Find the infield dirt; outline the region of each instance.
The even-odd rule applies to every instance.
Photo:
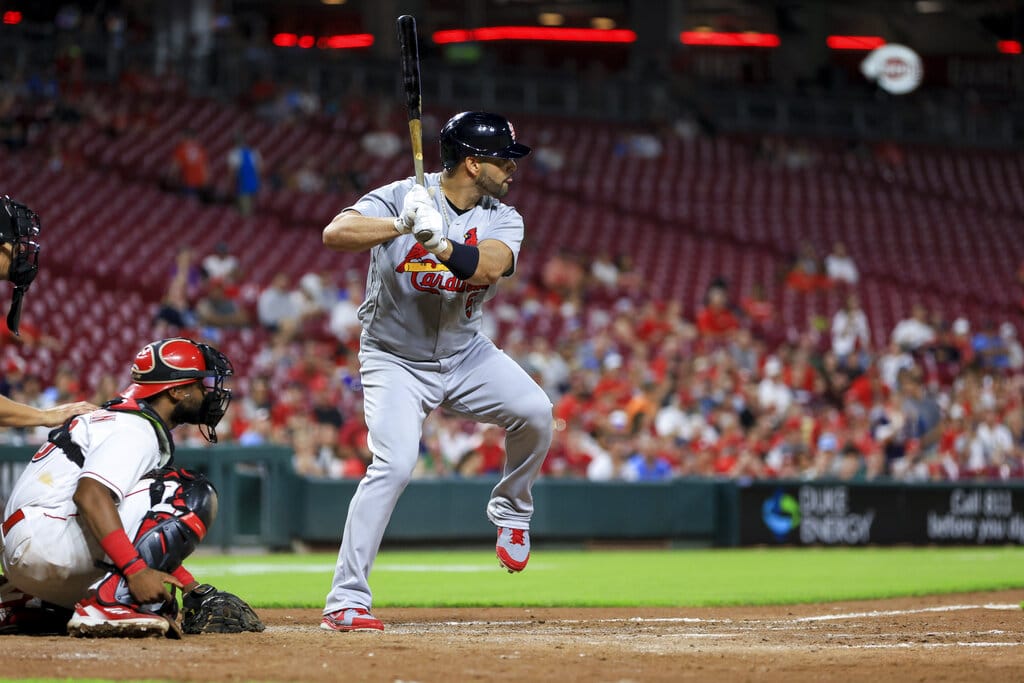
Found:
[[[1024,592],[1016,591],[807,605],[747,608],[511,608],[375,609],[388,628],[384,633],[330,633],[318,629],[320,611],[309,609],[260,610],[268,629],[260,634],[186,636],[184,640],[90,640],[65,637],[0,636],[0,650],[5,678],[41,677],[210,681],[327,681],[418,682],[493,681],[524,683],[535,681],[852,681],[1019,681],[1024,679],[1024,612],[1016,606]]]

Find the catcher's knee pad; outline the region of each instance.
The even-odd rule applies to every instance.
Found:
[[[134,545],[148,566],[161,571],[169,572],[179,567],[205,536],[217,513],[217,494],[212,484],[204,477],[186,470],[172,469],[159,472],[150,487],[151,508],[146,514],[136,535]]]

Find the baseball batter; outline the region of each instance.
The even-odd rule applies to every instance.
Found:
[[[523,218],[514,208],[499,201],[508,193],[517,164],[531,149],[517,142],[512,126],[503,116],[482,112],[462,112],[448,121],[440,133],[442,172],[425,175],[425,188],[409,178],[373,190],[342,212],[324,229],[324,245],[341,252],[371,251],[365,299],[359,311],[362,328],[360,357],[366,420],[373,460],[351,501],[331,591],[327,597],[321,628],[334,631],[383,630],[381,621],[372,616],[368,578],[390,516],[415,467],[423,420],[439,405],[474,420],[498,425],[506,430],[506,460],[501,479],[493,490],[485,513],[497,529],[496,553],[500,563],[511,573],[525,569],[530,554],[529,526],[533,510],[531,489],[552,440],[552,406],[545,393],[524,370],[481,333],[481,305],[496,294],[496,282],[514,272],[524,234]]]
[[[4,576],[0,586],[0,633],[67,632],[77,636],[167,635],[177,606],[164,584],[183,588],[186,611],[199,612],[218,592],[209,585],[200,585],[181,564],[204,536],[217,511],[216,491],[204,477],[171,466],[175,444],[170,431],[179,424],[197,424],[208,440],[216,443],[216,428],[232,397],[223,380],[232,374],[231,362],[214,348],[182,338],[155,341],[141,349],[132,367],[133,383],[101,409],[76,416],[51,433],[14,485],[0,527]]]

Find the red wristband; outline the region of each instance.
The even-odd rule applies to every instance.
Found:
[[[100,541],[100,545],[120,572],[127,576],[143,569],[146,565],[128,538],[123,529],[116,529]]]
[[[186,569],[182,566],[180,566],[171,572],[170,573],[178,579],[186,587],[195,582],[194,576]]]
[[[148,567],[142,557],[138,557],[129,564],[129,565],[121,570],[121,574],[126,578],[139,572]]]

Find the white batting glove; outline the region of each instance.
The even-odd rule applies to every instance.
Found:
[[[425,187],[416,183],[411,190],[405,196],[401,212],[394,222],[395,230],[400,234],[407,234],[411,232],[415,221],[415,216],[416,210],[420,207],[433,207],[433,201]]]
[[[444,251],[448,245],[448,240],[443,236],[442,217],[438,210],[432,206],[423,206],[416,209],[414,226],[412,230],[415,237],[430,253],[437,254]]]

